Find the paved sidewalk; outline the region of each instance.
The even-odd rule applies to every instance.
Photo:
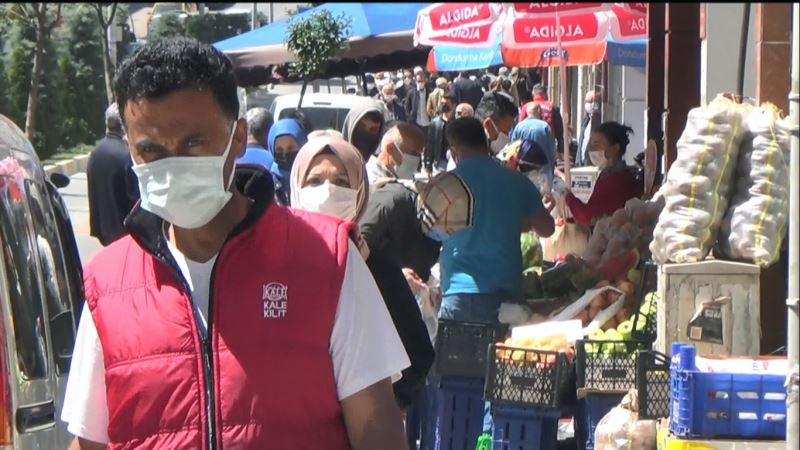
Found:
[[[89,213],[86,174],[85,172],[80,172],[71,176],[71,180],[70,185],[65,188],[59,190],[64,201],[69,211],[82,263],[85,264],[102,248],[101,244],[95,238],[90,236]]]

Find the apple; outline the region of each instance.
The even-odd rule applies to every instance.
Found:
[[[628,272],[627,276],[627,280],[635,285],[639,284],[641,280],[641,271],[640,271],[636,269],[633,269]]]

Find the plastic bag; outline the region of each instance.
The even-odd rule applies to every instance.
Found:
[[[567,222],[568,219],[573,217],[566,206],[566,202],[564,198],[565,185],[562,179],[557,176],[554,181],[554,185],[552,193],[556,206],[551,213],[556,221],[554,233],[550,237],[541,239],[542,248],[544,260],[549,261],[553,261],[560,255],[572,254],[579,255],[583,253],[588,244],[589,230],[580,224]]]
[[[601,419],[595,430],[594,450],[653,450],[657,449],[656,428],[656,420],[638,420],[637,390],[633,389],[627,393],[619,406],[615,407]]]
[[[416,289],[412,286],[410,286],[420,308],[422,318],[425,324],[432,343],[435,343],[438,325],[438,315],[441,304],[439,281],[439,267],[438,263],[431,269],[431,274],[426,285],[420,288]]]
[[[666,183],[662,188],[666,203],[654,231],[654,239],[650,246],[653,257],[659,263],[673,262],[682,263],[696,262],[704,260],[717,240],[720,224],[727,209],[731,179],[735,170],[739,148],[745,134],[746,126],[745,119],[751,106],[737,103],[719,94],[708,106],[695,108],[690,111],[684,131],[677,143],[677,159],[668,172]]]
[[[728,259],[747,260],[763,267],[769,266],[778,259],[787,224],[789,208],[789,192],[788,188],[790,123],[788,118],[780,119],[780,111],[773,104],[766,104],[748,114],[747,124],[752,140],[747,139],[741,147],[731,205],[723,220],[715,253]]]

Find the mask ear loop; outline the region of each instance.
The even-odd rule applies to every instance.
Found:
[[[229,154],[232,145],[232,141],[236,131],[238,120],[233,122],[231,131],[227,145],[226,149],[221,157],[225,161]],[[232,167],[230,175],[227,182],[226,191],[229,192],[235,177],[236,163],[235,158],[232,163]],[[223,165],[224,168],[224,162]]]

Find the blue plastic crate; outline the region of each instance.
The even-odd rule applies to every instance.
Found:
[[[578,400],[576,412],[574,417],[575,433],[575,437],[577,444],[579,450],[594,450],[594,438],[597,425],[604,416],[612,409],[620,404],[624,396],[622,393],[591,393]]]
[[[476,445],[478,438],[482,433],[485,402],[482,397],[484,385],[482,379],[455,377],[443,377],[436,380],[430,405],[433,414],[431,426],[427,429],[427,437],[422,448],[426,450],[473,450]]]
[[[707,373],[697,371],[694,364],[695,350],[691,345],[673,346],[673,355],[679,352],[679,361],[671,363],[670,392],[670,433],[679,437],[775,439],[785,439],[786,419],[786,396],[783,375]]]
[[[560,415],[560,410],[555,408],[540,408],[504,405],[492,405],[493,428],[492,433],[492,450],[556,450],[558,443],[558,422]]]

